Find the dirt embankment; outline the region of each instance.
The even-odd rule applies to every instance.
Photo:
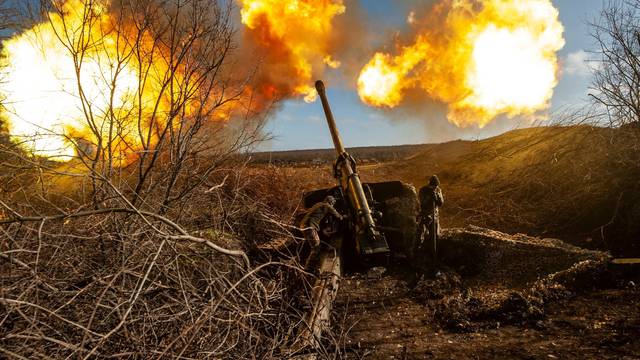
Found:
[[[550,359],[557,358],[637,358],[640,354],[640,293],[629,276],[620,276],[617,269],[611,267],[608,256],[604,253],[576,248],[558,240],[533,238],[522,235],[512,236],[480,228],[447,230],[442,241],[442,263],[436,268],[426,266],[419,270],[406,268],[406,261],[398,262],[387,271],[377,271],[347,276],[342,282],[337,304],[334,333],[343,334],[344,354],[348,358],[388,359],[457,358],[461,359],[494,358]]]

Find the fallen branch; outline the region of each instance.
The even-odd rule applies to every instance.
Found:
[[[250,266],[250,262],[248,257],[244,251],[240,250],[232,250],[221,247],[204,238],[195,237],[190,235],[175,235],[167,237],[170,239],[175,240],[187,240],[199,243],[202,243],[215,250],[221,253],[232,256],[237,256],[242,257],[245,262],[245,266],[246,265],[248,269]]]

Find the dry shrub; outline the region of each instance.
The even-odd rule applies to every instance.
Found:
[[[263,139],[262,128],[270,103],[254,103],[247,91],[254,68],[239,69],[234,65],[236,41],[232,12],[233,3],[210,0],[164,1],[116,1],[106,10],[90,0],[70,12],[62,2],[41,1],[44,12],[36,19],[50,25],[74,62],[78,98],[78,108],[88,109],[75,121],[82,125],[72,133],[59,133],[76,153],[60,164],[26,152],[15,144],[30,140],[0,135],[0,307],[0,352],[3,356],[33,358],[95,357],[222,358],[281,357],[294,336],[293,329],[302,322],[301,307],[308,292],[307,280],[295,257],[285,254],[251,257],[259,252],[257,245],[281,236],[296,241],[288,224],[292,214],[288,187],[280,185],[278,176],[253,178],[239,155]],[[85,59],[101,48],[105,37],[123,43],[100,63],[104,81],[113,96],[123,68],[135,67],[139,86],[134,97],[119,107],[107,99],[88,99],[83,88],[92,84],[79,75]],[[112,21],[108,28],[99,25],[103,11],[108,11]],[[156,71],[157,64],[166,64],[167,71]]]
[[[284,356],[302,323],[304,306],[308,299],[310,286],[295,257],[283,253],[252,257],[248,265],[242,254],[256,254],[258,244],[280,237],[289,237],[297,244],[287,224],[292,215],[291,195],[293,190],[280,180],[279,170],[250,176],[250,170],[241,167],[222,168],[211,174],[205,185],[198,188],[164,216],[135,209],[74,209],[66,213],[52,210],[53,203],[35,200],[23,203],[26,198],[13,194],[12,203],[2,202],[6,215],[0,226],[0,315],[0,351],[7,356],[32,358],[95,357],[115,357],[258,358]],[[202,241],[237,252],[235,256],[221,252]],[[271,186],[261,188],[267,177]],[[68,199],[67,206],[76,200]],[[49,217],[36,214],[55,214]]]

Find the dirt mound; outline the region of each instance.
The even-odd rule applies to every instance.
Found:
[[[556,239],[541,239],[520,234],[512,235],[477,227],[470,227],[463,229],[449,229],[444,231],[439,246],[440,264],[448,269],[437,272],[434,277],[427,277],[418,282],[412,293],[416,300],[434,309],[434,318],[445,328],[452,331],[475,331],[479,327],[495,327],[504,324],[535,322],[544,318],[544,302],[568,296],[574,291],[612,283],[606,265],[609,259],[607,254],[575,247]]]
[[[456,272],[439,272],[433,277],[421,278],[412,290],[413,295],[418,299],[433,300],[442,299],[448,296],[459,293],[462,288],[462,278]]]
[[[440,260],[447,270],[437,272],[435,276],[422,278],[411,292],[416,300],[433,309],[435,320],[444,328],[450,331],[463,332],[476,331],[480,328],[494,328],[506,324],[535,324],[545,317],[545,303],[571,296],[576,292],[616,286],[613,276],[608,266],[609,256],[605,253],[577,248],[556,239],[541,239],[520,234],[510,235],[488,229],[470,227],[465,229],[449,229],[444,231],[440,245]]]
[[[466,285],[462,282],[441,280],[437,281],[431,280],[421,281],[413,291],[415,298],[426,305],[434,308],[434,318],[445,329],[455,332],[472,332],[482,328],[497,328],[501,326],[511,324],[541,326],[540,321],[545,318],[547,305],[553,302],[573,297],[577,295],[600,289],[623,288],[625,280],[618,278],[612,271],[606,258],[599,260],[586,260],[575,264],[568,269],[554,273],[532,283],[528,288],[520,290],[506,289],[493,291]],[[436,279],[456,279],[460,277],[454,272],[436,275]],[[432,294],[438,292],[447,294],[434,303]],[[430,284],[433,285],[426,294],[423,289]],[[459,284],[458,288],[450,285]]]
[[[472,226],[462,229],[448,229],[443,231],[438,247],[440,262],[457,272],[465,278],[465,283],[469,286],[491,287],[495,289],[522,289],[530,286],[532,282],[554,273],[567,269],[579,262],[587,260],[602,261],[608,259],[608,255],[602,252],[582,249],[565,243],[557,239],[544,239],[527,236],[522,234],[510,235],[492,230]]]

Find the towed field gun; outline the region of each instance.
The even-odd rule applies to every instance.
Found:
[[[341,248],[342,256],[348,260],[346,265],[352,265],[352,258],[359,264],[367,266],[386,263],[389,257],[401,253],[407,254],[413,247],[415,227],[415,211],[417,204],[417,197],[414,188],[397,181],[370,183],[362,183],[358,174],[356,160],[345,150],[328,101],[323,81],[318,80],[315,85],[322,104],[337,156],[332,170],[338,183],[336,187],[312,191],[304,195],[304,205],[309,208],[330,194],[337,199],[336,209],[343,214],[348,214],[347,220],[338,224],[330,218],[324,226],[333,230],[324,232],[326,242],[335,243]]]
[[[338,186],[316,190],[304,194],[303,199],[304,206],[308,209],[331,194],[337,201],[335,207],[338,212],[346,216],[344,221],[340,221],[331,215],[327,216],[320,225],[319,234],[324,245],[319,255],[316,280],[314,284],[310,309],[305,318],[305,324],[292,348],[293,353],[309,347],[317,347],[323,331],[329,326],[332,304],[336,296],[344,267],[356,268],[387,264],[390,257],[403,254],[409,258],[414,247],[416,226],[415,211],[417,207],[417,196],[414,188],[399,181],[393,181],[373,183],[362,183],[358,174],[355,160],[346,150],[343,145],[327,99],[324,84],[318,80],[315,85],[321,100],[337,155],[333,168],[334,176],[338,182]]]

